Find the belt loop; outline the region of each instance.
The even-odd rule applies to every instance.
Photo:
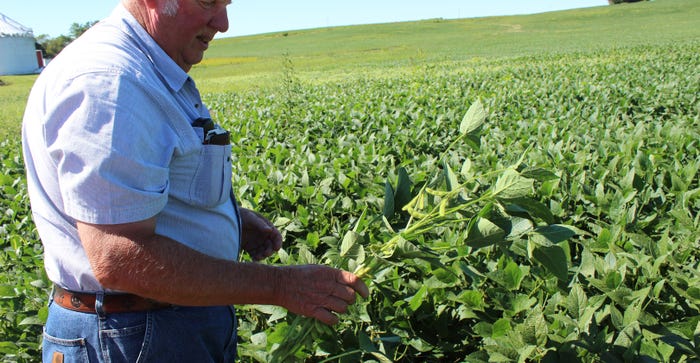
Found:
[[[51,290],[49,294],[49,304],[50,306],[52,302],[53,304],[55,293],[56,295],[56,286],[57,285],[53,284]]]
[[[105,319],[106,315],[103,308],[104,297],[104,293],[103,291],[99,291],[94,295],[96,295],[95,304],[95,310],[100,319]]]

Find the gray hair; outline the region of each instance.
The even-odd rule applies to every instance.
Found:
[[[164,15],[169,16],[175,16],[177,14],[179,6],[179,0],[167,0],[161,9],[161,13]]]

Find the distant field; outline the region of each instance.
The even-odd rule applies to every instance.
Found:
[[[30,89],[37,76],[34,75],[30,76],[1,76],[0,79],[5,84],[0,87],[0,141],[8,136],[19,133],[21,119],[25,106],[26,100],[29,94]]]
[[[492,67],[495,58],[505,59],[531,55],[561,53],[583,53],[620,47],[676,43],[700,38],[700,0],[658,0],[657,1],[519,16],[493,17],[453,20],[435,19],[411,22],[312,29],[215,40],[202,63],[190,72],[204,93],[211,93],[280,86],[282,74],[291,72],[295,77],[314,83],[348,79],[355,77],[383,77],[405,73],[421,67],[446,63],[455,68]],[[0,77],[8,86],[0,86],[0,138],[17,132],[28,91],[36,76]]]
[[[640,45],[658,45],[700,38],[700,0],[657,0],[657,1],[528,15],[453,20],[433,19],[424,21],[314,29],[223,39],[216,41],[206,55],[205,61],[191,72],[205,91],[219,92],[277,84],[285,56],[291,59],[298,75],[309,80],[321,81],[352,77],[361,74],[375,76],[408,71],[417,66],[439,63],[478,64],[482,59],[507,58],[542,54],[584,52]]]

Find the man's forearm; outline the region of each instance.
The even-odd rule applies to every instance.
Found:
[[[266,304],[282,306],[295,313],[315,318],[327,324],[335,324],[338,320],[335,312],[344,313],[348,305],[354,303],[357,293],[364,297],[370,295],[367,286],[356,276],[349,272],[321,265],[308,265],[277,267],[253,263],[241,263],[219,259],[198,252],[176,241],[155,234],[155,218],[144,221],[120,225],[94,225],[78,222],[78,229],[81,240],[96,278],[106,288],[135,294],[163,302],[188,306],[201,306],[243,304]]]
[[[223,305],[244,303],[249,304],[277,304],[284,285],[281,281],[284,277],[283,268],[253,263],[240,263],[215,258],[196,251],[178,242],[159,235],[152,235],[137,242],[128,237],[110,234],[99,236],[98,242],[83,242],[97,280],[106,288],[135,294],[156,300],[179,305],[196,306]]]

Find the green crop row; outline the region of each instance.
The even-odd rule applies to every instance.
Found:
[[[42,325],[46,318],[49,284],[43,269],[42,247],[35,230],[31,217],[19,142],[15,140],[0,141],[0,213],[0,297],[0,361],[5,362],[22,361],[40,361],[39,349],[41,340]]]
[[[258,92],[205,94],[215,119],[233,131],[234,187],[241,203],[267,215],[283,233],[285,244],[280,254],[264,263],[284,264],[321,262],[360,273],[371,288],[371,298],[358,302],[334,329],[268,306],[240,306],[241,361],[355,361],[579,362],[694,361],[700,360],[700,155],[698,144],[700,137],[700,44],[692,42],[677,46],[645,47],[563,55],[550,55],[426,66],[404,74],[377,79],[367,76],[337,83],[305,84],[288,71],[281,87]],[[41,271],[41,248],[30,221],[18,142],[2,144],[2,216],[0,268],[0,356],[9,361],[36,361],[47,287]]]

